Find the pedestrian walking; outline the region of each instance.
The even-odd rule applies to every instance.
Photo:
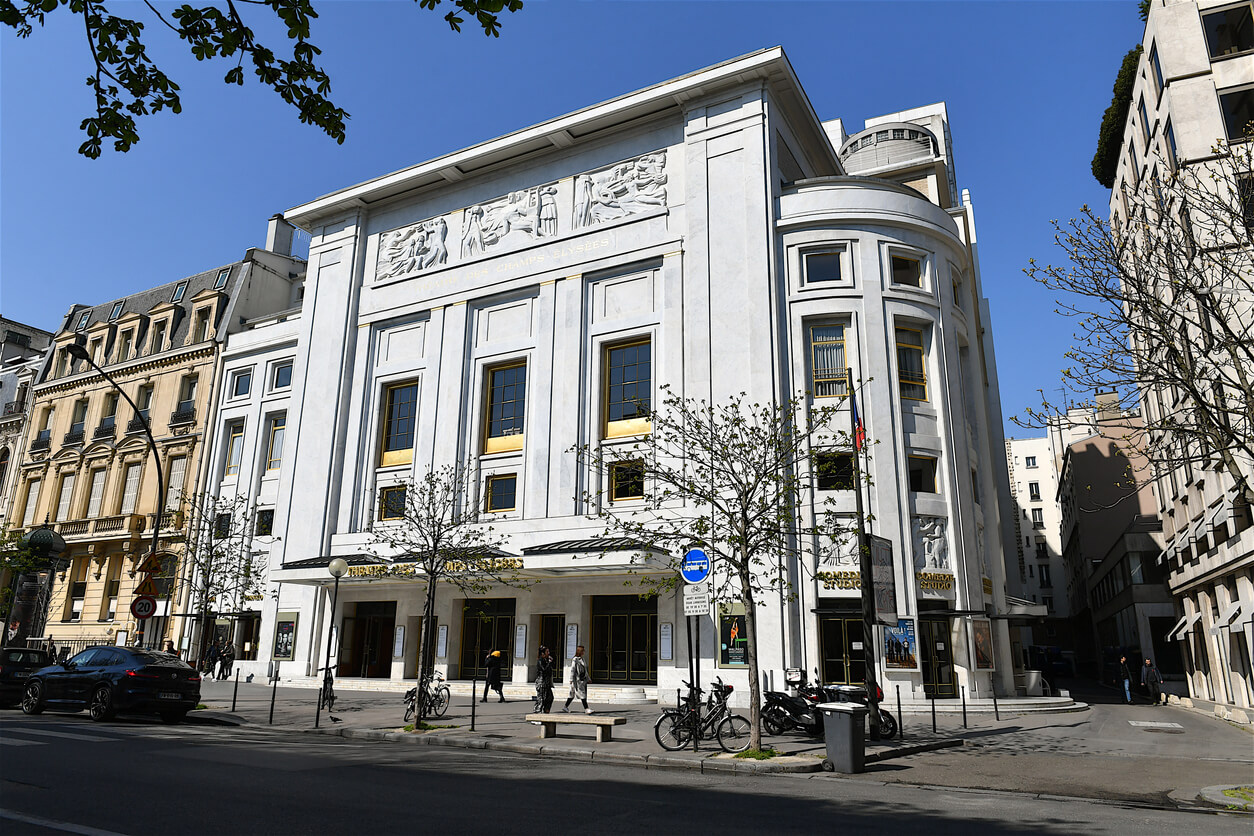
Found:
[[[1126,656],[1120,656],[1120,662],[1119,675],[1121,675],[1126,703],[1130,705],[1133,703],[1130,691],[1130,686],[1132,678],[1127,662]]]
[[[1151,700],[1154,705],[1160,704],[1162,676],[1157,668],[1150,659],[1146,658],[1141,673],[1141,684],[1148,688]]]
[[[586,714],[593,714],[592,710],[588,708],[587,695],[588,670],[584,657],[584,647],[580,645],[576,647],[574,659],[572,661],[570,676],[570,691],[562,712],[569,713],[571,702],[577,697],[580,701]]]
[[[548,647],[541,645],[539,651],[539,655],[537,668],[536,689],[536,708],[538,713],[550,713],[554,698],[553,689],[554,662]]]
[[[489,690],[495,690],[499,697],[499,702],[504,703],[502,676],[502,659],[500,650],[492,650],[486,658],[486,673],[484,691],[481,702],[487,702]]]
[[[219,659],[218,680],[224,680],[230,677],[235,659],[235,649],[232,642],[227,642],[219,653]]]
[[[202,662],[202,674],[212,677],[215,670],[220,652],[220,639],[211,643]]]

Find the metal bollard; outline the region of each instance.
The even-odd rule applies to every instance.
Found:
[[[904,726],[902,716],[901,702],[900,685],[896,685],[897,714],[898,728],[898,736],[899,740],[904,740]]]
[[[995,713],[995,718],[999,723],[1000,719],[999,710],[996,692],[995,687],[992,693],[992,697]]]
[[[935,693],[930,696],[932,728],[934,734],[937,734],[937,724],[935,704]]]
[[[239,671],[236,669],[231,711],[233,714],[236,709],[239,679]]]
[[[277,694],[277,686],[279,679],[279,662],[274,662],[274,676],[272,682],[272,694],[269,717],[269,725],[273,725],[273,720],[276,696]]]
[[[967,718],[967,713],[965,695],[965,686],[960,686],[962,705],[963,729],[968,729]]]

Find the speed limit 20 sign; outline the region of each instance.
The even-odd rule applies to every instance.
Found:
[[[145,595],[135,598],[131,606],[131,612],[134,617],[141,620],[149,618],[155,614],[157,607],[157,602],[155,597]]]

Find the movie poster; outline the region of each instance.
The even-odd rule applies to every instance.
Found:
[[[976,669],[983,670],[994,670],[994,660],[991,627],[991,622],[987,619],[972,619],[973,643]]]
[[[883,627],[885,669],[908,670],[918,670],[917,640],[914,619],[898,619],[896,627]]]

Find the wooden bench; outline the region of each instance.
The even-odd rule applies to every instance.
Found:
[[[597,733],[596,742],[606,742],[612,740],[612,730],[613,726],[626,724],[626,718],[620,717],[579,714],[528,714],[525,719],[530,722],[536,722],[541,724],[541,739],[555,737],[557,724],[594,725]]]

